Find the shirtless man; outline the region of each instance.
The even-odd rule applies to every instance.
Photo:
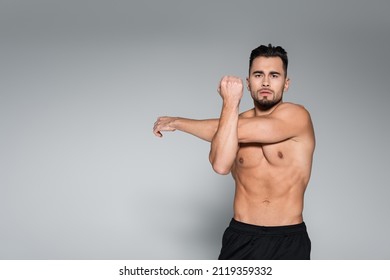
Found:
[[[232,174],[235,182],[234,216],[224,234],[219,259],[310,259],[311,244],[303,218],[304,194],[309,181],[315,144],[315,137],[310,115],[304,107],[295,104],[282,102],[283,94],[288,89],[290,80],[287,76],[288,56],[283,48],[262,45],[252,51],[250,58],[249,75],[245,82],[254,102],[254,108],[239,114],[239,106],[243,93],[243,82],[239,77],[223,76],[218,89],[223,104],[219,119],[196,120],[177,117],[159,117],[155,123],[153,132],[157,136],[162,137],[162,131],[171,131],[180,130],[212,143],[209,158],[214,171],[220,174]]]

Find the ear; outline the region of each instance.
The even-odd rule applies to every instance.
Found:
[[[289,89],[290,83],[290,78],[287,77],[285,80],[284,89],[284,91],[287,91]]]
[[[250,93],[250,86],[249,77],[247,77],[246,80],[247,89]]]

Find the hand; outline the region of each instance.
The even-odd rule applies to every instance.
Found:
[[[154,124],[153,132],[157,137],[161,137],[163,136],[161,132],[164,131],[174,131],[177,129],[173,127],[173,122],[178,118],[174,117],[169,117],[165,116],[163,117],[159,117]]]
[[[239,102],[241,99],[243,95],[243,83],[241,79],[242,78],[231,76],[224,76],[221,80],[218,89],[218,91],[224,101],[230,101]]]

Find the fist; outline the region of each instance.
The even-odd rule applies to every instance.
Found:
[[[241,78],[233,76],[224,76],[221,80],[218,89],[218,91],[223,100],[226,101],[230,100],[235,101],[240,101],[243,95],[243,83],[241,79]]]

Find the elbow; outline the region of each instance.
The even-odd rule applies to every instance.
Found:
[[[223,175],[228,175],[231,171],[231,166],[227,166],[226,164],[222,164],[221,162],[214,161],[210,159],[210,162],[214,171],[218,174]]]
[[[230,169],[218,169],[213,167],[213,169],[217,174],[222,175],[228,175],[230,173]]]
[[[228,175],[230,173],[231,169],[229,168],[217,166],[213,165],[213,169],[217,174],[222,175]]]

